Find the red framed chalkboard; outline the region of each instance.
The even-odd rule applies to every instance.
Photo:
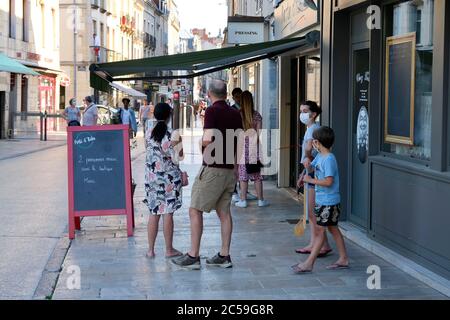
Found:
[[[105,125],[101,126],[67,127],[68,162],[69,238],[75,239],[75,230],[81,230],[80,221],[81,217],[127,215],[127,236],[133,236],[134,220],[132,196],[131,160],[129,138],[129,127],[125,125]]]

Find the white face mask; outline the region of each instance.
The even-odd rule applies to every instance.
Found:
[[[301,122],[306,125],[309,124],[310,120],[310,113],[301,113],[300,116],[300,122]]]

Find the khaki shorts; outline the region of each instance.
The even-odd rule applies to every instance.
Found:
[[[211,212],[212,210],[230,212],[231,201],[233,192],[234,192],[236,181],[236,177],[233,169],[227,169],[208,167],[203,166],[196,178],[192,188],[191,203],[190,207],[203,212]]]

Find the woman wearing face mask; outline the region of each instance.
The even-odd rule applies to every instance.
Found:
[[[304,136],[302,147],[302,153],[301,164],[307,169],[311,168],[311,164],[318,152],[313,147],[313,132],[321,126],[316,121],[321,113],[321,109],[314,101],[306,101],[300,105],[300,122],[306,125],[307,129]],[[306,247],[296,250],[296,253],[303,254],[310,254],[316,238],[316,217],[314,213],[315,203],[315,185],[305,183],[304,188],[308,188],[308,199],[307,199],[309,206],[308,215],[311,228],[311,233],[310,242]],[[325,238],[324,244],[318,257],[323,257],[327,255],[332,251],[326,236]],[[304,171],[300,176],[297,184],[299,188],[303,183],[305,172]],[[314,179],[314,171],[309,175]]]
[[[174,228],[173,219],[173,213],[182,207],[182,197],[181,193],[182,183],[182,173],[177,162],[183,155],[182,143],[179,134],[173,133],[169,130],[167,125],[170,120],[172,112],[172,108],[166,103],[158,103],[154,110],[154,116],[157,121],[155,125],[148,133],[146,137],[146,150],[145,185],[146,197],[144,201],[147,205],[150,212],[150,216],[148,222],[148,235],[149,249],[147,255],[148,258],[155,258],[155,253],[154,248],[157,235],[160,217],[163,216],[166,251],[165,255],[168,259],[179,256],[183,253],[173,248],[173,232]]]

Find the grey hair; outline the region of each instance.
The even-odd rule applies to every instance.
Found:
[[[227,96],[227,86],[225,82],[221,80],[212,80],[210,83],[209,88],[209,92],[214,96],[218,98],[226,98]]]

